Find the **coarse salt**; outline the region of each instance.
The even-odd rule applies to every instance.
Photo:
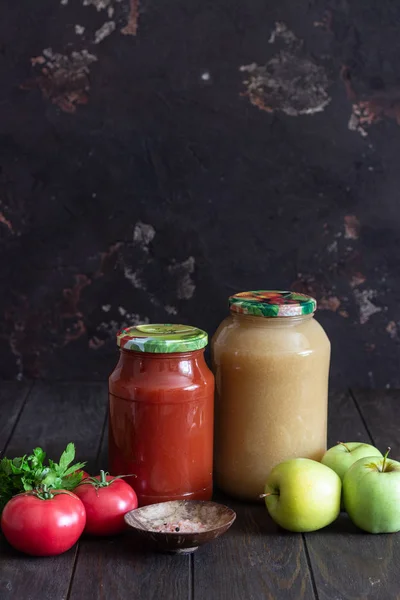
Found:
[[[162,523],[159,525],[153,527],[152,530],[153,531],[165,533],[198,533],[206,531],[207,527],[199,521],[192,521],[188,519],[184,519],[179,521]]]

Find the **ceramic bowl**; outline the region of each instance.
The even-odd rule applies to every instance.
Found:
[[[209,501],[192,501],[171,501],[147,506],[128,512],[125,516],[125,521],[136,533],[144,538],[156,549],[160,551],[176,553],[189,553],[194,551],[200,546],[215,539],[227,531],[236,519],[236,512],[224,505]]]

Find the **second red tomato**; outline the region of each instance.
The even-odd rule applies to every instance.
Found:
[[[125,530],[126,526],[124,519],[124,515],[131,510],[137,508],[138,504],[136,493],[131,486],[121,479],[106,475],[102,471],[101,475],[87,479],[76,488],[74,492],[84,504],[86,512],[86,522],[85,533],[92,535],[104,536],[118,534]]]

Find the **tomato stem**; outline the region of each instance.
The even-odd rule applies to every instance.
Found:
[[[92,485],[97,489],[107,487],[119,479],[130,477],[138,477],[134,474],[124,475],[120,475],[116,476],[109,480],[107,480],[107,476],[110,473],[103,471],[105,470],[100,470],[100,474],[99,478],[95,477],[89,477],[83,480],[79,485],[86,485],[88,484]]]
[[[69,496],[74,497],[73,493],[67,490],[63,490],[51,488],[49,489],[45,483],[42,487],[38,487],[34,489],[22,492],[15,495],[14,497],[21,496],[33,496],[39,499],[44,501],[53,499],[57,495],[64,494]]]
[[[49,500],[53,498],[54,494],[48,488],[47,484],[43,484],[43,486],[37,490],[35,495],[40,499],[43,500]]]

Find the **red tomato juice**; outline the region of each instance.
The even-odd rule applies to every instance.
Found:
[[[126,479],[136,491],[140,506],[164,501],[184,499],[209,500],[212,495],[214,385],[214,379],[204,360],[204,350],[159,354],[121,349],[120,359],[109,379],[109,469],[112,475],[136,474],[136,478]]]

